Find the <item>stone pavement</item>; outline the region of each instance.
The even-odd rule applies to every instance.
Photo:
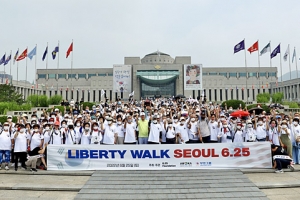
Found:
[[[77,200],[84,199],[169,199],[224,199],[222,200],[231,199],[268,199],[265,194],[258,189],[255,184],[250,181],[240,170],[223,170],[219,169],[213,170],[173,170],[151,171],[96,171],[85,184],[76,197]]]

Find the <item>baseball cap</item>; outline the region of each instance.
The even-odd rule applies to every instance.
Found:
[[[141,111],[140,116],[145,116],[145,114],[146,113],[142,112]]]
[[[180,117],[180,121],[182,120],[186,120],[185,119],[184,117]]]
[[[8,115],[7,118],[12,118],[12,116],[10,115]]]
[[[59,109],[57,108],[53,111],[58,112],[59,112]]]

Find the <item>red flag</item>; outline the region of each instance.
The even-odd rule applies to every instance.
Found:
[[[27,57],[27,49],[25,49],[21,55],[15,60],[18,61],[22,60]]]
[[[248,47],[248,51],[250,52],[250,54],[255,51],[258,51],[258,41],[256,42],[249,48]]]
[[[66,53],[66,57],[67,59],[69,55],[73,50],[73,42],[72,42]]]

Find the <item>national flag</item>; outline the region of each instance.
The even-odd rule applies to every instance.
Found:
[[[252,89],[254,89],[254,85],[252,85]]]
[[[248,47],[248,51],[250,52],[250,54],[255,51],[258,51],[258,41],[256,42],[249,48]]]
[[[58,46],[56,47],[55,48],[52,52],[52,55],[53,61],[56,57],[56,55],[59,51],[59,47]]]
[[[2,58],[0,60],[0,65],[4,64],[5,62],[5,55],[7,54],[4,54]]]
[[[48,50],[48,46],[47,46],[43,55],[42,60],[43,61],[44,61],[47,55]]]
[[[34,56],[36,55],[36,46],[28,55],[28,56],[30,59],[30,61],[33,57]]]
[[[245,49],[245,44],[244,40],[242,41],[236,45],[234,47],[234,53],[236,53],[240,51]]]
[[[102,88],[101,92],[101,96],[102,96],[106,93],[105,92]]]
[[[19,49],[18,49],[14,57],[14,58],[13,65],[17,59],[18,55]]]
[[[270,45],[270,41],[260,52],[260,56],[266,53],[266,52],[270,52],[271,50]]]
[[[23,59],[27,57],[27,47],[22,53],[16,60],[17,61],[23,60]]]
[[[294,49],[292,59],[292,64],[293,62],[296,57],[296,52],[294,47]]]
[[[68,91],[68,85],[66,88],[66,91]]]
[[[11,59],[11,55],[9,55],[6,59],[4,63],[4,65],[7,65],[8,63]]]
[[[66,53],[66,58],[68,58],[68,57],[73,50],[73,42],[72,42],[68,49]]]
[[[280,43],[272,52],[270,58],[271,56],[271,59],[277,55],[279,52],[280,54]]]
[[[283,57],[284,61],[287,61],[287,58],[290,52],[289,51],[289,44],[288,47]]]
[[[130,97],[134,96],[134,90],[133,92],[129,94],[129,98]]]

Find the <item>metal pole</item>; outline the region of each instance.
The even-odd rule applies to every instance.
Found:
[[[259,89],[260,87],[260,80],[261,82],[260,77],[260,62],[259,49],[259,43],[258,46],[258,60],[259,74]],[[258,39],[257,42],[259,41]]]
[[[247,91],[248,87],[248,77],[247,68],[246,53],[246,49],[244,49],[245,58],[245,62],[246,76],[246,91],[247,101],[248,103],[248,97],[249,99],[248,93],[248,89]],[[245,44],[245,40],[244,38],[244,42]]]

